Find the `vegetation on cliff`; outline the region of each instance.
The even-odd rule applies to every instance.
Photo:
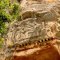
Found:
[[[9,0],[0,0],[0,44],[1,42],[0,46],[2,43],[3,38],[2,40],[3,37],[5,33],[6,34],[8,26],[6,25],[10,25],[8,24],[15,20],[17,20],[17,19],[19,15],[19,4],[17,2],[11,3],[11,1]]]

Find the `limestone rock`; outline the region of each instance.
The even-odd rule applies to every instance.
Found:
[[[21,3],[21,6],[22,6],[22,21],[17,21],[10,26],[7,34],[7,40],[15,41],[15,42],[20,40],[24,40],[24,39],[28,38],[28,41],[31,37],[34,37],[34,36],[40,36],[40,38],[43,38],[43,39],[48,37],[55,37],[56,36],[56,33],[58,31],[58,22],[57,22],[58,21],[58,18],[59,17],[57,13],[59,12],[57,10],[58,8],[57,8],[58,3],[55,3],[56,2],[48,3],[48,4],[47,3],[32,3],[32,2],[34,2],[33,0],[32,2],[27,0],[22,1],[23,2],[25,1],[26,3],[25,4],[26,4],[26,6],[24,5],[24,7],[22,6],[22,3]],[[35,2],[38,2],[38,1],[35,1]],[[31,2],[31,4],[29,2]],[[56,9],[56,11],[54,9]],[[57,12],[56,11],[57,11]]]

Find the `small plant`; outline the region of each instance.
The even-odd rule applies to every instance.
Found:
[[[4,40],[5,39],[0,37],[0,48],[2,48]]]
[[[11,0],[0,0],[0,37],[2,38],[5,33],[7,32],[7,28],[6,23],[7,21],[8,24],[15,20],[17,20],[17,18],[19,15],[19,4],[14,2],[13,4],[9,1]],[[1,39],[0,39],[0,41],[3,41]],[[1,42],[0,42],[1,45],[2,42]]]
[[[17,18],[19,15],[19,4],[17,3],[13,3],[15,4],[12,4],[10,8],[11,8],[11,13],[10,14],[12,15],[12,19],[17,19]]]
[[[0,34],[4,33],[6,29],[6,27],[5,23],[8,22],[8,23],[12,21],[17,20],[17,18],[19,14],[19,5],[20,4],[16,3],[11,4],[10,1],[11,0],[1,0],[0,3]],[[12,12],[10,14],[10,9]]]

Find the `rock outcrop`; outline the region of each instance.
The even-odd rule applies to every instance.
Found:
[[[56,33],[60,30],[58,28],[60,24],[58,22],[59,15],[58,10],[59,10],[57,6],[58,4],[58,2],[46,3],[42,3],[41,0],[39,4],[38,1],[34,1],[36,2],[32,1],[26,0],[28,1],[24,0],[23,0],[21,4],[22,7],[21,16],[22,21],[17,21],[12,24],[9,28],[7,35],[7,40],[11,40],[16,42],[16,41],[28,38],[36,36],[40,36],[41,40],[42,39],[50,37],[56,37]],[[25,1],[26,2],[24,6],[23,5],[23,1]]]
[[[7,42],[7,46],[9,46],[8,41],[10,41],[14,43],[15,45],[16,43],[21,44],[22,43],[23,45],[26,41],[28,44],[28,40],[29,41],[35,42],[35,40],[39,40],[46,39],[51,37],[55,38],[59,37],[58,38],[60,37],[59,32],[60,34],[60,22],[59,24],[60,20],[60,1],[54,0],[52,3],[52,0],[50,2],[47,0],[22,0],[21,3],[22,10],[21,13],[21,20],[23,21],[17,21],[10,25],[8,31],[7,36],[6,40],[7,38],[6,44]],[[38,37],[39,38],[36,37],[37,35]],[[31,38],[34,37],[33,39]]]

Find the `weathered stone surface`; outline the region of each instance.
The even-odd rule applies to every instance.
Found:
[[[58,37],[59,39],[60,35],[59,32],[60,34],[60,17],[59,19],[60,15],[60,9],[59,5],[60,7],[60,2],[54,0],[54,2],[50,2],[53,0],[49,0],[49,1],[48,0],[42,1],[38,0],[40,1],[33,0],[35,1],[31,0],[33,1],[29,0],[25,0],[21,1],[21,6],[22,8],[21,15],[22,13],[21,17],[22,21],[17,21],[10,25],[7,33],[7,39],[6,37],[7,41],[6,39],[7,44],[6,42],[7,46],[10,46],[11,43],[12,45],[14,44],[12,43],[17,44],[15,43],[20,44],[22,43],[23,46],[22,47],[24,46],[25,42],[28,44],[30,43],[27,41],[32,41],[32,43],[36,41],[34,40],[39,40],[40,41],[41,40],[42,42],[42,38],[44,41],[45,38],[54,37]],[[9,49],[8,47],[7,50],[8,56],[11,52],[8,53],[8,51],[11,51],[10,47]],[[49,53],[50,52],[50,49],[48,49],[46,51],[48,50],[49,51],[48,53],[47,51],[48,54],[47,55],[52,56],[51,55],[48,55],[51,53]],[[11,49],[14,50],[16,46],[12,46],[14,47]],[[54,50],[52,53],[53,54],[55,54]],[[55,58],[52,57],[52,59],[52,60]],[[48,2],[49,3],[45,2],[46,1],[48,1]],[[45,54],[47,54],[45,52],[43,51]],[[51,58],[47,59],[49,60]],[[7,43],[10,42],[9,44]],[[42,55],[44,56],[43,53]],[[57,57],[58,59],[58,54]],[[38,57],[37,55],[37,57],[36,60]],[[35,56],[34,54],[33,56]],[[37,37],[38,36],[40,37]],[[34,37],[36,38],[33,38]],[[40,52],[39,53],[40,55]]]
[[[16,21],[15,23],[11,24],[11,26],[9,28],[7,35],[7,40],[14,41],[16,42],[17,41],[28,38],[29,41],[30,37],[39,36],[40,36],[41,40],[43,38],[44,39],[45,38],[52,37],[56,37],[56,33],[60,30],[58,29],[59,25],[57,21],[58,21],[58,16],[57,12],[58,14],[57,8],[58,10],[57,6],[58,4],[54,2],[52,3],[47,3],[49,4],[45,3],[40,3],[42,4],[38,3],[40,4],[36,3],[33,4],[32,2],[30,5],[29,1],[25,1],[28,3],[26,4],[25,2],[26,6],[22,8],[22,21]],[[55,8],[56,10],[57,11],[54,10]]]

